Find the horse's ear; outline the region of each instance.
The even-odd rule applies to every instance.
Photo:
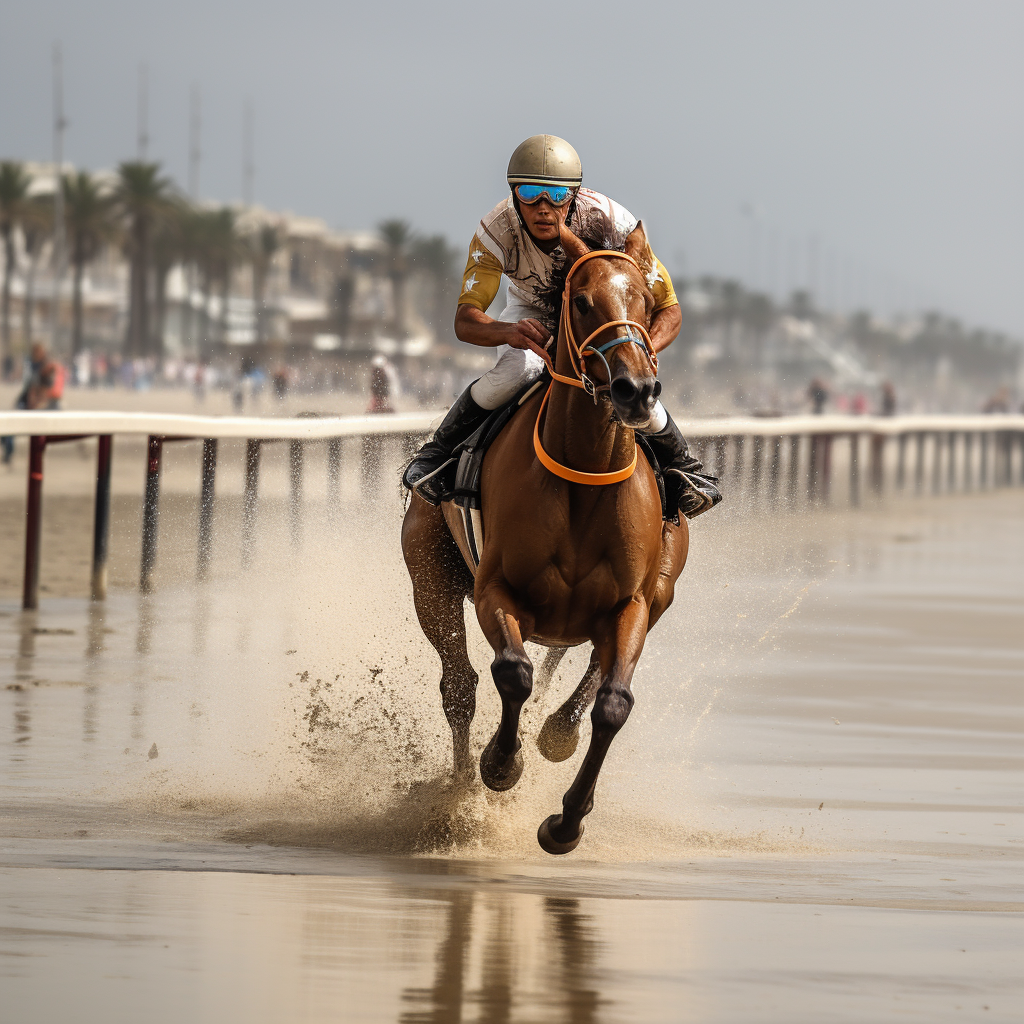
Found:
[[[626,239],[623,251],[637,262],[645,276],[648,277],[653,267],[652,252],[642,222],[638,221],[637,225]]]
[[[560,243],[568,258],[570,265],[587,253],[591,251],[588,245],[573,232],[568,226],[563,223],[560,227]]]

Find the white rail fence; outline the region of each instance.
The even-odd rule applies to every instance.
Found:
[[[888,490],[935,494],[1024,484],[1024,415],[987,416],[812,416],[679,420],[679,425],[710,471],[722,478],[727,499],[742,493],[754,501],[832,501],[840,467],[846,468],[845,498],[853,505],[860,504],[866,491],[877,496]],[[30,437],[23,608],[37,608],[44,454],[49,444],[98,436],[91,595],[97,600],[106,597],[112,446],[113,435],[146,436],[148,449],[143,517],[140,589],[150,591],[156,551],[162,453],[165,442],[202,440],[197,570],[200,580],[209,574],[219,439],[246,440],[242,522],[242,562],[249,562],[258,503],[260,457],[263,445],[283,440],[289,442],[290,508],[293,541],[297,543],[305,446],[326,444],[328,494],[338,493],[343,440],[358,438],[363,479],[373,482],[385,471],[383,454],[390,438],[393,450],[410,454],[440,417],[441,412],[333,417],[261,418],[102,412],[0,412],[0,434]]]

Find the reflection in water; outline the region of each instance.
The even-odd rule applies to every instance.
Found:
[[[150,595],[140,595],[138,604],[139,610],[136,643],[136,652],[141,655],[146,655],[150,653],[154,620],[154,611],[153,600]]]
[[[462,1010],[465,986],[464,974],[471,934],[470,928],[475,894],[468,892],[457,892],[449,895],[445,934],[439,945],[435,962],[434,985],[429,989],[405,989],[402,1000],[414,1007],[400,1016],[401,1024],[459,1024],[462,1020]]]
[[[141,740],[144,732],[144,717],[149,675],[151,669],[148,663],[148,656],[150,652],[155,616],[154,598],[149,595],[140,595],[138,606],[138,622],[136,638],[136,653],[140,656],[137,660],[133,674],[134,697],[131,714],[132,718],[131,733],[132,739],[137,742]]]
[[[106,621],[106,603],[102,601],[91,601],[88,607],[87,638],[86,657],[92,659],[97,657],[105,651]]]
[[[599,945],[595,930],[589,917],[580,913],[578,899],[548,897],[545,901],[545,911],[556,936],[555,945],[558,955],[549,959],[552,987],[562,991],[566,1013],[563,1019],[574,1024],[594,1024],[599,1020],[598,1007],[607,1002],[601,998],[596,988],[597,978],[596,962]]]
[[[208,590],[204,587],[199,587],[196,592],[192,608],[193,657],[201,658],[206,650],[208,631],[211,613],[211,608]]]
[[[101,657],[106,647],[107,622],[106,601],[92,600],[88,607],[86,658],[84,671],[85,683],[85,700],[83,708],[83,738],[86,743],[95,741],[98,728],[98,700],[103,667]]]
[[[599,995],[596,962],[600,947],[591,918],[581,913],[578,899],[550,898],[543,901],[543,921],[538,922],[530,910],[533,901],[505,895],[481,897],[472,892],[459,891],[448,894],[445,930],[437,948],[433,985],[429,988],[406,988],[401,996],[408,1007],[399,1018],[402,1024],[462,1024],[473,1019],[484,1024],[505,1024],[514,1019],[566,1021],[572,1024],[600,1024],[599,1010],[610,1002]],[[473,987],[469,965],[480,958],[480,986]],[[540,976],[530,976],[531,965],[540,965]]]
[[[37,611],[22,611],[19,620],[19,632],[18,653],[15,665],[15,678],[17,682],[25,684],[31,682],[32,666],[36,653],[36,632],[38,619]]]
[[[22,611],[19,621],[18,653],[15,662],[15,683],[16,697],[14,705],[14,744],[27,744],[31,736],[31,697],[28,689],[32,681],[32,670],[36,652],[36,643],[37,613],[33,611]]]

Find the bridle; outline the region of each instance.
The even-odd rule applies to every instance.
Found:
[[[546,352],[544,357],[552,380],[541,403],[534,429],[534,449],[539,461],[553,474],[571,482],[597,486],[618,483],[628,479],[634,473],[639,455],[635,448],[631,464],[622,470],[604,473],[589,473],[575,470],[556,461],[544,450],[540,438],[540,424],[555,381],[585,390],[597,404],[598,393],[610,391],[612,371],[604,353],[619,345],[629,343],[643,348],[651,369],[657,374],[658,360],[648,331],[644,325],[628,319],[609,321],[599,326],[578,346],[573,329],[570,303],[572,278],[579,267],[588,260],[596,257],[625,259],[643,275],[642,269],[634,258],[625,253],[614,250],[595,250],[580,256],[567,273],[563,294],[560,327],[566,338],[570,360],[575,377],[565,376],[555,371],[552,358]],[[604,365],[608,383],[597,384],[587,375],[586,360],[588,355],[596,355]],[[627,327],[627,333],[598,346],[593,341],[608,328]],[[633,329],[639,332],[639,338],[633,333]]]

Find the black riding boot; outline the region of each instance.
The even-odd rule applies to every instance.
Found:
[[[678,510],[689,520],[709,510],[722,500],[722,496],[716,485],[718,478],[699,472],[703,469],[702,463],[690,454],[686,442],[672,418],[666,411],[667,424],[660,432],[644,434],[657,459],[665,481],[666,499],[666,519],[675,519]]]
[[[454,447],[467,439],[493,411],[481,408],[471,397],[468,387],[454,403],[435,432],[431,440],[424,444],[406,469],[401,482],[408,488],[415,491],[432,505],[438,506],[452,490],[455,464],[452,454]]]

